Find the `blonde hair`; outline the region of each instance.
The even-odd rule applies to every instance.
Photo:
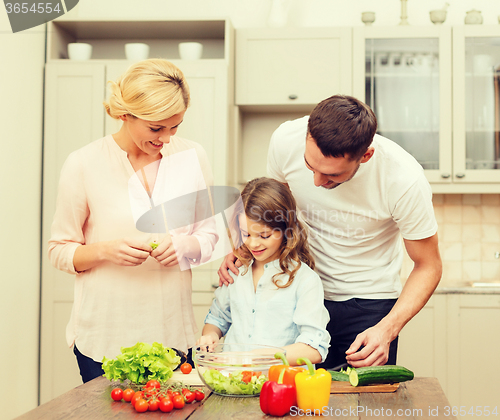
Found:
[[[288,187],[273,179],[262,177],[248,182],[241,193],[241,200],[232,220],[233,230],[240,233],[239,216],[243,214],[251,220],[264,225],[271,229],[282,232],[282,243],[280,247],[279,263],[281,271],[273,276],[272,281],[278,288],[285,288],[291,285],[300,266],[304,263],[314,270],[315,262],[308,245],[306,228],[298,218],[296,202]],[[251,253],[246,246],[240,234],[237,238],[235,254],[245,267],[243,272],[246,273],[253,258]],[[288,281],[284,284],[278,281],[282,274],[289,275]]]
[[[147,121],[160,121],[171,117],[187,109],[190,101],[189,87],[181,70],[168,61],[161,59],[149,59],[135,63],[115,82],[108,82],[111,92],[109,100],[104,103],[106,111],[112,118],[117,119],[123,115],[130,115]]]

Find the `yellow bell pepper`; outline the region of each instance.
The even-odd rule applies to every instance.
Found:
[[[326,370],[321,368],[315,371],[315,370],[311,362],[306,358],[299,358],[297,361],[298,365],[307,364],[308,371],[300,372],[295,376],[295,380],[297,392],[297,399],[298,407],[303,410],[318,410],[321,412],[324,407],[328,406],[332,377]]]

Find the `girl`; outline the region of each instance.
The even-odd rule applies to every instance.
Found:
[[[212,347],[225,335],[225,343],[249,343],[279,346],[285,349],[289,363],[294,366],[298,357],[308,357],[314,364],[325,360],[329,345],[330,337],[326,329],[329,316],[324,306],[323,288],[320,278],[314,271],[314,261],[308,249],[306,231],[297,217],[295,200],[287,187],[278,181],[267,178],[259,178],[251,181],[246,185],[241,195],[242,209],[236,211],[235,221],[241,238],[236,253],[243,264],[239,269],[239,274],[232,285],[217,288],[215,297],[205,321],[205,325],[197,345]]]
[[[123,122],[118,132],[95,141],[70,154],[62,168],[57,202],[49,248],[49,258],[56,268],[76,276],[72,314],[66,331],[68,346],[73,347],[84,383],[103,374],[101,363],[102,357],[113,358],[120,354],[120,348],[132,346],[138,342],[158,342],[185,352],[194,345],[196,328],[191,299],[191,269],[183,270],[180,264],[201,263],[209,260],[218,237],[212,220],[197,222],[191,217],[192,224],[164,235],[161,229],[141,230],[135,225],[139,216],[153,207],[184,194],[200,190],[211,184],[211,175],[207,157],[201,145],[175,135],[189,105],[189,89],[181,70],[166,60],[152,59],[134,63],[116,83],[111,83],[112,93],[105,107],[110,116]],[[195,209],[178,209],[185,214],[195,214]],[[150,245],[156,242],[156,250]],[[169,232],[163,225],[163,232]]]

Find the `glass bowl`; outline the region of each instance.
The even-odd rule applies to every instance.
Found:
[[[194,349],[193,359],[198,373],[203,383],[214,393],[218,395],[237,397],[249,397],[258,396],[263,384],[268,378],[268,371],[271,366],[283,364],[281,359],[277,359],[273,356],[279,352],[286,354],[283,348],[264,345],[248,344],[237,344],[223,343],[209,349],[200,347]]]

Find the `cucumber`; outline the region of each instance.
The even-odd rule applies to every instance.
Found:
[[[385,365],[383,366],[378,366],[355,368],[351,369],[349,376],[349,381],[352,386],[359,386],[371,384],[389,383],[402,382],[412,380],[414,377],[414,373],[408,369],[404,367],[396,365]]]
[[[349,380],[349,375],[346,373],[335,371],[328,371],[330,374],[332,378],[332,381],[341,381],[348,382]]]

